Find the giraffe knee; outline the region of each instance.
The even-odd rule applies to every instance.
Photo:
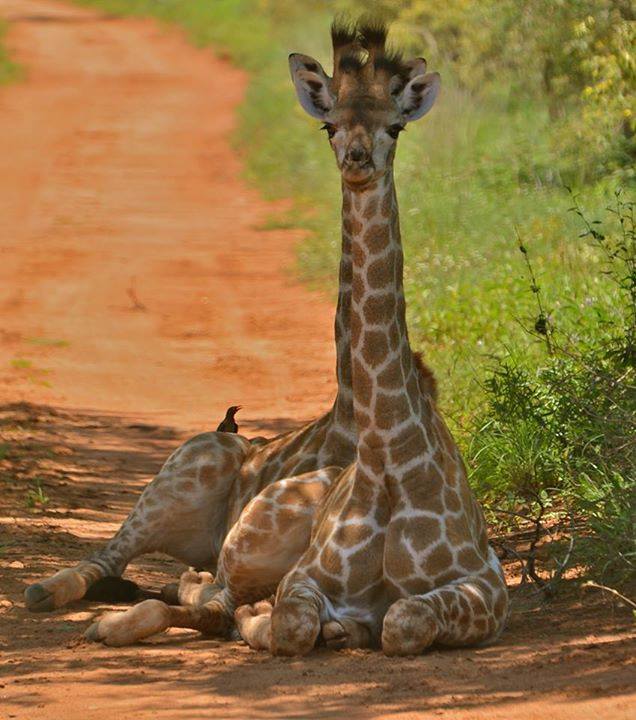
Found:
[[[389,609],[384,618],[382,634],[382,648],[385,654],[391,656],[400,655],[400,656],[420,654],[435,641],[439,632],[439,626],[433,610],[424,602],[415,598],[407,598],[396,601]]]
[[[277,604],[272,613],[271,622],[271,650],[274,655],[283,655],[287,656],[304,655],[310,652],[313,648],[320,631],[320,620],[317,611],[305,601],[295,598],[286,598]]]

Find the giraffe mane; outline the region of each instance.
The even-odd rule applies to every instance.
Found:
[[[403,59],[402,53],[396,49],[387,47],[389,27],[385,21],[377,18],[363,17],[355,21],[339,15],[332,24],[331,29],[334,63],[334,82],[337,87],[342,73],[358,75],[361,80],[363,76],[377,77],[381,75],[386,83],[396,76],[401,80],[399,89],[409,80],[410,67]]]
[[[344,15],[338,15],[333,21],[331,25],[331,35],[334,52],[339,49],[342,49],[350,45],[355,44],[358,38],[357,24]]]
[[[417,352],[412,352],[414,363],[419,374],[420,384],[421,388],[425,392],[436,402],[438,398],[438,391],[437,382],[433,372],[423,361],[421,353]]]

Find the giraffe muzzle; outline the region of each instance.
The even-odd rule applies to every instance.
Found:
[[[343,178],[348,185],[359,187],[365,185],[373,179],[375,175],[375,167],[370,157],[366,156],[363,160],[355,161],[345,160],[342,167],[342,174]]]

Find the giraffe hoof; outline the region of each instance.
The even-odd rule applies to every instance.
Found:
[[[331,621],[324,624],[321,631],[322,637],[327,647],[335,650],[347,648],[349,640],[349,635],[341,623],[337,621]]]
[[[91,642],[99,642],[103,639],[99,631],[99,622],[93,622],[89,627],[84,633],[84,638]]]
[[[41,583],[35,583],[26,588],[24,594],[25,602],[27,609],[33,612],[42,612],[54,610],[56,606],[54,594],[50,591]]]
[[[177,591],[178,599],[174,604],[187,605],[203,605],[211,599],[219,592],[219,587],[214,585],[214,577],[210,572],[189,570],[182,573],[180,578]]]
[[[384,618],[382,634],[382,648],[384,653],[389,656],[410,656],[420,654],[434,642],[439,632],[437,621],[431,608],[420,600],[413,598],[405,598],[397,601],[390,607]]]
[[[244,604],[235,609],[234,614],[235,621],[238,623],[248,620],[251,618],[261,616],[271,616],[273,608],[272,604],[269,601],[265,600],[252,604]]]
[[[271,654],[282,656],[298,656],[308,654],[313,648],[320,631],[320,623],[317,611],[311,606],[297,598],[288,598],[281,601],[274,609],[272,613],[271,630]]]

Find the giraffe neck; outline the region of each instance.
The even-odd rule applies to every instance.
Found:
[[[353,410],[351,364],[351,333],[350,329],[352,264],[351,253],[351,236],[347,229],[343,207],[342,249],[339,270],[339,287],[335,321],[336,363],[336,370],[338,387],[337,396],[334,404],[333,415],[336,423],[348,429],[353,428]]]
[[[347,210],[347,224],[351,239],[352,263],[351,338],[353,403],[355,420],[359,433],[359,447],[386,448],[419,422],[421,415],[421,396],[417,378],[418,374],[408,340],[403,287],[403,255],[400,236],[398,212],[392,169],[373,186],[361,192],[354,192],[343,186],[344,206]]]

